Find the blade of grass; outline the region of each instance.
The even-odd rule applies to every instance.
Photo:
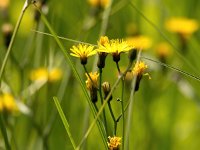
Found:
[[[11,52],[16,36],[22,20],[26,10],[30,4],[31,2],[31,0],[26,0],[24,4],[18,19],[13,32],[10,43],[9,44],[8,49],[7,49],[5,57],[4,57],[0,72],[0,88],[1,86],[1,82],[5,67],[8,60],[8,58]]]
[[[53,97],[53,99],[59,114],[63,124],[68,135],[70,140],[74,150],[75,148],[76,150],[76,146],[71,133],[70,131],[68,122],[60,105],[57,97]]]
[[[1,112],[0,113],[0,121],[1,131],[4,139],[6,150],[11,150],[11,149],[8,139],[6,128],[3,120],[3,116]]]

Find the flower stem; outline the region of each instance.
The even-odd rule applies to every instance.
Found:
[[[114,135],[116,135],[117,125],[117,124],[113,111],[111,106],[110,101],[108,101],[108,105],[110,113],[114,123]]]
[[[124,86],[125,82],[124,81],[124,77],[121,78],[122,84],[122,88],[121,99],[120,103],[121,102],[122,116],[122,150],[124,150],[124,146],[125,136],[124,137],[125,133],[125,123],[124,108]]]
[[[101,101],[101,106],[103,103],[103,98],[101,86],[102,84],[102,68],[99,68],[100,77],[99,80],[99,93]],[[105,109],[103,109],[103,116],[104,124],[106,132],[106,136],[108,136],[108,134],[107,121],[105,111]]]

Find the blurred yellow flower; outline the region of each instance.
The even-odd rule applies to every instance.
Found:
[[[10,2],[10,0],[0,0],[0,8],[7,8]]]
[[[171,48],[169,44],[165,42],[162,42],[160,43],[155,47],[156,53],[160,58],[169,57],[167,56],[171,55],[172,51],[171,52]]]
[[[6,112],[13,113],[18,111],[18,108],[14,98],[11,94],[7,93],[3,93],[5,94],[0,95],[0,111],[4,111]]]
[[[97,72],[91,73],[93,72],[89,73],[89,76],[86,74],[87,77],[86,84],[87,89],[91,91],[92,89],[96,88],[97,90],[98,86],[98,81],[99,73]]]
[[[33,81],[44,81],[48,80],[48,72],[47,68],[38,68],[33,70],[32,70],[30,74],[30,79]]]
[[[108,144],[109,150],[119,150],[119,146],[121,145],[121,137],[115,137],[117,136],[111,137],[110,136],[108,137],[109,141]]]
[[[146,75],[150,76],[147,74],[149,73],[144,74],[145,70],[149,67],[144,63],[145,62],[140,61],[136,63],[132,71],[133,75],[136,76],[142,76],[143,74]]]
[[[93,7],[99,7],[106,8],[108,5],[110,1],[111,0],[88,0],[88,3]]]
[[[135,49],[140,50],[147,49],[151,47],[152,45],[152,41],[149,37],[142,35],[137,35],[139,36],[128,37],[127,40],[128,44],[132,45]]]
[[[48,80],[51,82],[57,81],[61,79],[62,75],[62,73],[61,69],[57,68],[54,68],[50,70],[49,73]]]
[[[72,53],[69,54],[75,57],[79,57],[81,61],[81,64],[85,65],[86,63],[87,65],[87,59],[88,57],[96,54],[96,51],[94,50],[94,46],[82,44],[78,44],[80,45],[74,46],[70,49]]]
[[[39,68],[32,70],[30,74],[30,79],[33,81],[45,81],[54,82],[60,80],[62,76],[62,71],[58,68],[54,68],[49,70],[46,68]]]
[[[171,32],[178,33],[184,36],[189,36],[194,33],[194,32],[198,30],[199,26],[197,21],[193,19],[183,18],[174,18],[176,17],[172,18],[166,21],[165,24],[166,29]]]

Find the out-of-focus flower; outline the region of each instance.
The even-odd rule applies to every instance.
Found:
[[[111,0],[88,0],[88,3],[93,7],[97,7],[106,8],[108,5],[110,1]]]
[[[160,43],[155,47],[156,53],[159,58],[165,58],[171,55],[172,51],[171,52],[171,48],[169,44],[165,42],[162,42]]]
[[[2,31],[4,38],[4,43],[6,47],[8,47],[12,36],[13,28],[12,24],[8,23],[4,23],[2,26]]]
[[[60,80],[62,76],[62,72],[61,69],[57,68],[54,68],[49,71],[48,79],[50,82],[54,82]]]
[[[4,111],[10,113],[18,112],[18,108],[14,98],[10,93],[4,93],[0,95],[0,111]]]
[[[119,150],[119,148],[121,144],[121,137],[114,136],[112,137],[109,136],[108,138],[109,140],[108,144],[109,150]]]
[[[37,68],[39,69],[35,69],[31,71],[30,75],[30,79],[33,81],[44,81],[55,82],[61,79],[62,75],[62,71],[58,68],[54,68],[49,70],[46,68]]]
[[[10,2],[10,0],[0,0],[0,9],[3,8],[3,9],[8,7],[8,6]]]
[[[152,40],[148,37],[143,35],[140,35],[136,36],[128,37],[127,40],[128,44],[133,46],[135,49],[140,50],[145,50],[151,47],[152,45]]]
[[[175,33],[177,33],[185,37],[189,37],[191,35],[196,31],[198,30],[199,26],[198,22],[197,21],[193,19],[183,18],[184,17],[176,18],[175,17],[170,19],[165,22],[165,26],[168,31]]]
[[[47,68],[38,68],[33,70],[32,70],[30,74],[30,79],[33,81],[44,81],[48,80],[48,72]]]
[[[79,57],[81,61],[82,66],[83,65],[87,64],[87,59],[88,57],[96,54],[96,51],[94,50],[94,46],[82,44],[80,44],[76,46],[73,46],[70,50],[73,52],[69,54],[75,57]]]

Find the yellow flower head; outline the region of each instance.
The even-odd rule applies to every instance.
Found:
[[[152,45],[152,41],[149,37],[141,35],[137,36],[129,37],[127,39],[128,44],[132,45],[135,49],[140,50],[147,49],[151,47]]]
[[[62,76],[62,72],[61,69],[57,68],[54,68],[49,71],[48,79],[50,82],[54,82],[60,80]]]
[[[96,54],[96,51],[94,50],[94,46],[89,45],[89,46],[84,44],[80,44],[76,46],[73,46],[70,50],[73,52],[69,54],[75,57],[79,57],[81,61],[81,64],[85,65],[86,63],[87,65],[87,59],[88,57]]]
[[[108,5],[110,0],[88,0],[88,3],[93,7],[99,7],[106,8]]]
[[[184,36],[189,36],[194,33],[194,32],[198,30],[199,26],[196,20],[192,19],[182,18],[172,18],[168,20],[167,20],[165,24],[166,29],[170,31],[171,32],[178,33]]]
[[[108,144],[109,150],[118,150],[120,145],[121,145],[121,137],[115,137],[117,136],[111,137],[110,136],[108,138],[109,140]]]
[[[0,0],[0,8],[7,8],[10,2],[10,0]]]
[[[98,46],[97,50],[96,48],[97,52],[102,52],[109,53],[114,54],[112,53],[117,53],[119,54],[123,52],[126,52],[133,48],[132,46],[131,46],[125,41],[121,39],[109,40],[108,37],[104,36],[106,37],[101,37],[99,43],[98,41]]]
[[[155,49],[158,56],[162,58],[167,57],[171,54],[171,48],[169,44],[165,42],[161,42],[163,43],[159,43],[156,47]]]
[[[99,73],[97,72],[91,73],[93,72],[89,73],[89,77],[86,73],[87,78],[86,83],[86,85],[87,89],[91,91],[92,89],[96,88],[97,90],[98,86],[98,81]]]
[[[142,76],[143,75],[145,71],[148,67],[144,62],[140,61],[136,63],[132,71],[133,75],[136,76]]]
[[[12,95],[8,93],[3,93],[5,94],[0,95],[0,111],[5,111],[10,113],[17,112],[18,110],[18,108],[13,96]]]
[[[30,79],[33,81],[44,81],[48,80],[48,70],[45,68],[37,68],[39,69],[35,69],[31,71],[30,75]]]

